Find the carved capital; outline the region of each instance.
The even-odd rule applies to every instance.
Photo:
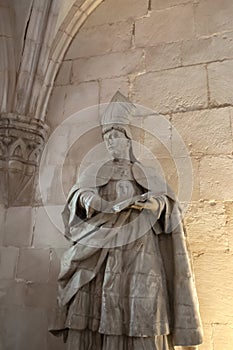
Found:
[[[25,205],[30,203],[34,195],[34,182],[43,148],[47,139],[48,127],[40,120],[30,118],[13,114],[8,114],[0,116],[0,173],[1,181],[0,196],[0,201],[6,205]]]

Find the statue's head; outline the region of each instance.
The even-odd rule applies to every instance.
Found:
[[[133,114],[134,110],[136,109],[134,105],[128,101],[126,97],[119,92],[117,92],[112,99],[105,111],[101,121],[103,138],[106,144],[107,149],[111,156],[115,159],[132,159],[132,136],[130,128],[130,118]]]

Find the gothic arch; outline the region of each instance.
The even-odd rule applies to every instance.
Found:
[[[64,56],[68,48],[78,31],[86,20],[91,14],[104,0],[84,0],[80,6],[80,0],[76,0],[68,12],[56,33],[51,48],[50,53],[43,84],[38,100],[38,102],[35,114],[36,118],[44,120],[48,103],[51,93],[56,75],[59,69],[62,62]]]

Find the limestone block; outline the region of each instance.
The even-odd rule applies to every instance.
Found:
[[[6,7],[1,7],[0,12],[0,35],[3,36],[11,37],[12,36],[11,25],[11,14],[10,10]]]
[[[184,157],[175,157],[169,162],[162,162],[168,182],[174,190],[177,195],[180,202],[187,202],[197,200],[200,198],[200,189],[199,166],[199,160],[192,157],[192,158],[188,159]],[[191,160],[191,165],[192,177],[190,178],[187,168],[189,168],[189,163]]]
[[[78,59],[73,62],[73,72],[72,81],[74,82],[79,81],[86,81],[100,79],[116,77],[123,76],[128,74],[140,72],[142,70],[143,52],[142,50],[132,50],[121,53],[112,53],[107,55],[88,58],[86,59]]]
[[[21,249],[19,257],[19,260],[17,269],[17,273],[16,277],[23,280],[33,282],[39,282],[44,283],[48,282],[49,278],[49,270],[50,254],[49,249],[40,249],[30,248],[28,249]]]
[[[70,189],[75,182],[76,166],[72,165],[66,165],[62,167],[58,166],[50,165],[46,165],[41,168],[41,173],[43,176],[43,182],[41,179],[40,185],[41,187],[37,190],[41,192],[40,193],[44,205],[64,205],[65,201]]]
[[[151,115],[143,118],[143,128],[145,131],[144,142],[145,152],[147,148],[154,156],[161,157],[168,157],[171,153],[171,125],[169,121],[166,117],[158,115]]]
[[[72,43],[65,56],[65,60],[71,60],[76,59],[82,57],[87,57],[101,55],[111,52],[118,51],[124,51],[130,48],[131,44],[132,30],[133,25],[131,20],[110,24],[106,24],[95,27],[87,28],[81,29],[75,37]]]
[[[212,63],[207,66],[208,72],[209,84],[210,96],[210,100],[211,104],[215,106],[225,104],[233,104],[233,98],[231,93],[233,74],[233,60],[229,60],[231,61],[227,61]]]
[[[207,90],[206,73],[204,67],[194,66],[192,67],[187,67],[157,72],[148,73],[137,77],[133,87],[133,96],[134,102],[140,103],[145,106],[154,109],[155,112],[167,113],[173,111],[182,111],[195,109],[207,106]]]
[[[54,84],[55,86],[64,85],[68,85],[70,82],[71,75],[72,61],[63,61],[61,65]]]
[[[12,207],[7,209],[5,227],[5,233],[3,242],[5,246],[20,246],[18,247],[26,246],[26,247],[31,245],[34,217],[35,213],[33,208],[29,207]]]
[[[52,89],[52,93],[48,104],[47,117],[47,122],[51,129],[52,130],[63,121],[64,105],[65,95],[66,91],[66,87],[62,86],[56,86]]]
[[[116,92],[118,90],[126,96],[128,96],[129,90],[129,82],[127,77],[119,77],[121,78],[105,79],[101,80],[100,83],[100,103],[109,103]]]
[[[203,344],[202,344],[198,346],[198,350],[213,350],[212,343],[212,325],[210,324],[204,323],[203,325],[204,339]]]
[[[33,283],[29,283],[31,284],[27,284],[26,292],[26,296],[25,300],[26,306],[42,308],[49,309],[56,306],[57,294],[57,284]]]
[[[183,41],[181,46],[182,50],[182,61],[184,65],[188,65],[209,62],[219,60],[233,58],[233,32],[229,32],[227,33],[220,33],[219,35],[213,36],[209,38],[202,38]]]
[[[47,330],[47,319],[46,314],[44,310],[38,308],[24,307],[9,307],[4,308],[0,309],[0,321],[1,325],[0,334],[0,347],[5,350],[9,349],[14,349],[23,350],[28,349],[41,350],[47,348],[47,342],[46,338]]]
[[[194,202],[190,205],[188,210],[185,216],[185,223],[187,230],[188,238],[190,245],[191,251],[195,254],[208,253],[213,251],[216,252],[222,252],[223,255],[228,249],[228,237],[226,227],[226,222],[225,207],[222,202],[215,202],[211,201],[209,202]]]
[[[49,126],[53,129],[61,124],[65,119],[69,117],[73,114],[82,110],[98,104],[99,98],[99,85],[95,82],[91,82],[87,83],[82,83],[78,85],[71,85],[54,87],[48,108],[47,119]],[[66,131],[66,127],[62,125],[62,135]],[[85,113],[90,113],[89,111]]]
[[[57,278],[60,271],[60,261],[62,256],[66,249],[62,248],[58,248],[60,249],[51,249],[51,255],[50,272],[50,281],[51,283],[55,283],[57,282]]]
[[[226,230],[228,237],[229,242],[229,246],[230,252],[233,252],[233,202],[231,201],[227,201],[225,202],[226,216]]]
[[[152,71],[159,71],[165,69],[181,66],[181,47],[180,43],[162,43],[152,47],[146,47],[145,50],[145,67],[147,72]]]
[[[206,199],[227,200],[231,200],[233,196],[233,187],[229,183],[230,179],[232,179],[232,168],[233,160],[232,156],[222,156],[216,157],[207,156],[202,158],[200,162],[200,192],[201,198]]]
[[[16,270],[16,266],[19,254],[19,248],[13,247],[1,247],[0,250],[0,278],[3,279],[14,279]]]
[[[7,1],[3,0],[0,0],[0,6],[3,7],[9,7],[10,5]]]
[[[233,309],[232,292],[233,288],[232,267],[232,255],[228,253],[222,253],[222,251],[208,252],[195,256],[194,254],[194,265],[197,289],[200,305],[202,320],[205,323],[227,323],[232,324],[233,318]]]
[[[68,247],[68,245],[67,241],[59,230],[57,222],[54,222],[50,221],[54,218],[49,217],[45,207],[39,207],[37,210],[36,218],[35,223],[35,229],[34,233],[33,246],[36,248],[44,248],[48,247],[59,248],[63,248]],[[59,206],[59,211],[61,212],[63,208]]]
[[[222,350],[222,349],[226,350],[230,350],[232,349],[233,339],[233,325],[231,324],[214,324],[213,327],[213,336],[214,350]]]
[[[231,120],[231,124],[232,136],[233,134],[233,108],[230,108]]]
[[[165,43],[183,40],[188,39],[194,37],[194,28],[193,9],[192,4],[187,4],[166,9],[159,11],[152,11],[150,16],[141,18],[136,20],[135,31],[135,40],[136,46],[143,47],[148,46],[152,46],[158,43],[165,42]]]
[[[0,246],[4,245],[3,244],[3,243],[5,232],[4,221],[5,223],[6,210],[3,205],[0,204]]]
[[[0,36],[0,68],[0,72],[3,73],[5,71],[7,71],[9,62],[7,61],[6,52],[8,46],[7,44],[8,42],[12,42],[12,39],[10,38],[2,37]],[[1,7],[0,10],[1,12]],[[2,82],[2,79],[1,80]]]
[[[200,36],[203,35],[209,35],[227,30],[231,30],[233,27],[233,17],[232,19],[233,4],[231,0],[214,0],[216,1],[208,0],[204,0],[198,2],[195,6],[194,16],[195,18],[197,34]]]
[[[190,0],[151,0],[151,6],[152,10],[158,10],[170,7],[176,6],[180,4],[183,4],[191,2]]]
[[[99,101],[99,86],[97,82],[91,82],[87,83],[82,83],[77,86],[73,85],[68,85],[66,91],[66,95],[64,107],[64,117],[66,118],[79,111],[83,110],[85,115],[85,109],[90,109],[86,112],[88,115],[93,113],[93,117],[95,116],[96,108],[91,109],[92,107],[97,105]],[[78,118],[77,121],[78,124]]]
[[[40,167],[40,171],[43,171],[43,167],[48,166],[46,165],[51,166],[53,165],[62,167],[64,162],[66,158],[66,154],[69,149],[69,134],[71,130],[71,126],[64,123],[63,123],[53,130],[53,133],[49,139],[49,141],[46,145],[46,147],[43,151],[43,163],[41,160]]]
[[[230,120],[230,113],[229,108],[223,108],[219,109],[215,109],[174,114],[172,117],[172,124],[185,143],[186,151],[192,155],[202,155],[211,154],[215,155],[220,154],[231,154],[232,150],[232,140]],[[177,141],[177,136],[173,131],[172,144],[172,151],[175,156],[181,156],[184,154],[184,150]]]
[[[85,132],[78,138],[75,141],[69,151],[66,158],[66,164],[78,166],[82,162],[91,157],[91,161],[93,162],[100,158],[102,160],[104,153],[100,152],[101,154],[97,153],[96,148],[97,147],[102,145],[104,149],[105,148],[102,137],[102,131],[99,125],[99,119],[97,122],[98,127],[94,127],[94,121],[92,126]],[[75,135],[76,128],[75,130],[75,126],[73,132]],[[64,165],[64,170],[66,167]],[[66,188],[68,189],[68,185]],[[74,181],[72,184],[73,185]]]
[[[52,335],[52,334],[48,332],[48,349],[51,350],[64,350],[66,349],[66,345],[63,341],[63,338],[61,337],[56,337]]]
[[[148,2],[145,0],[137,1],[139,0],[128,0],[130,1],[120,0],[117,1],[113,0],[108,0],[110,1],[105,1],[94,11],[85,24],[85,27],[100,25],[106,23],[113,23],[125,20],[132,17],[133,18],[141,16],[146,15],[148,8]]]
[[[0,280],[0,307],[3,306],[9,306],[7,305],[13,306],[11,305],[21,306],[25,305],[26,293],[26,284],[25,282],[21,282],[10,280]]]

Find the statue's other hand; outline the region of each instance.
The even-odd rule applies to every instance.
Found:
[[[139,200],[134,203],[131,207],[132,208],[140,210],[146,209],[154,211],[157,211],[159,208],[159,201],[156,199],[152,197],[145,201],[141,201]]]

